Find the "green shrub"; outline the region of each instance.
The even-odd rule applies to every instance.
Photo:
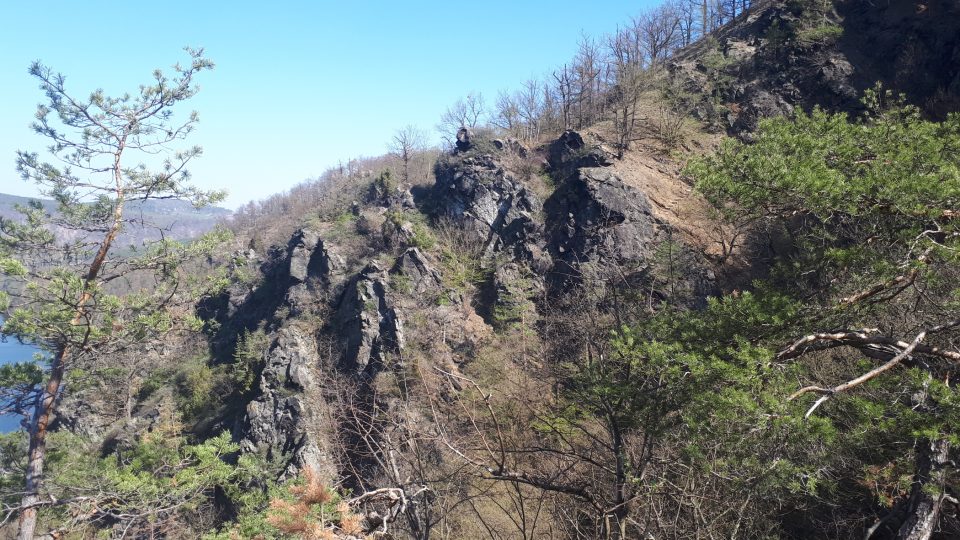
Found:
[[[796,32],[796,41],[800,44],[806,46],[817,44],[825,44],[834,42],[842,36],[843,32],[843,28],[839,25],[831,23],[824,23],[819,25],[807,28],[803,28]]]
[[[178,410],[186,421],[197,421],[209,413],[218,409],[223,403],[225,397],[233,393],[234,382],[226,372],[226,366],[209,366],[207,357],[199,356],[188,360],[171,374],[168,370],[167,375],[173,381],[174,395]],[[160,373],[154,383],[161,382],[164,374]]]
[[[269,346],[269,339],[263,329],[258,329],[252,332],[245,330],[238,339],[234,355],[235,362],[230,376],[238,392],[244,394],[251,390],[263,366],[263,356]]]
[[[410,277],[402,274],[390,274],[390,287],[396,292],[403,294],[409,294],[412,290],[412,281]]]

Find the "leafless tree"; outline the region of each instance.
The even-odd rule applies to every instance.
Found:
[[[463,127],[475,128],[482,124],[482,120],[487,114],[485,101],[481,93],[470,92],[465,98],[459,99],[442,114],[437,127],[445,141],[452,143],[458,130]]]
[[[412,125],[408,125],[395,133],[390,145],[390,150],[393,155],[402,161],[403,169],[403,182],[408,185],[410,181],[410,164],[416,153],[424,147],[425,143],[425,135],[422,130]]]

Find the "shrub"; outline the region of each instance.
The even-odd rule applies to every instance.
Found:
[[[263,366],[263,356],[269,346],[269,339],[263,329],[258,329],[253,332],[245,330],[238,338],[234,355],[235,362],[230,376],[235,386],[235,390],[242,394],[249,392],[252,388]]]
[[[843,28],[839,25],[831,23],[824,23],[819,25],[807,28],[803,28],[798,31],[796,35],[796,41],[800,44],[806,46],[833,43],[843,35]]]

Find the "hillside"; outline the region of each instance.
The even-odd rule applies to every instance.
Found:
[[[164,201],[140,205],[136,215],[185,239],[225,220],[236,237],[193,264],[175,303],[161,337],[81,357],[53,420],[50,501],[40,520],[48,529],[80,538],[525,538],[850,538],[943,539],[960,537],[958,456],[960,299],[960,115],[960,54],[960,10],[954,1],[773,0],[733,5],[712,31],[672,42],[667,55],[636,58],[643,33],[667,11],[651,11],[609,39],[606,65],[587,71],[586,39],[575,61],[578,84],[555,72],[557,93],[514,118],[524,94],[503,95],[486,122],[459,120],[449,149],[412,148],[330,169],[320,178],[237,211],[195,210]],[[0,485],[16,496],[25,438],[4,441]],[[907,98],[869,92],[878,81]],[[1,216],[19,199],[3,195]],[[109,328],[119,332],[127,321],[118,315]]]
[[[862,113],[860,98],[864,91],[879,82],[886,88],[903,94],[932,117],[942,119],[949,112],[957,110],[960,91],[960,38],[956,30],[960,7],[952,0],[872,2],[868,0],[844,0],[836,1],[763,1],[705,39],[677,52],[669,64],[670,72],[693,94],[710,91],[694,110],[703,121],[722,116],[721,122],[734,133],[752,132],[760,118],[788,114],[798,107],[807,111],[814,106]]]
[[[156,240],[163,236],[177,240],[188,240],[196,238],[213,229],[215,225],[228,218],[232,212],[226,209],[217,207],[194,208],[189,202],[176,200],[151,200],[147,201],[135,201],[129,205],[127,216],[129,216],[128,224],[120,238],[123,244],[139,245],[146,241]],[[16,210],[16,206],[25,206],[30,200],[39,200],[47,212],[56,213],[56,205],[54,201],[45,199],[35,199],[0,193],[0,217],[14,220],[21,219],[21,214]],[[58,233],[65,237],[68,233],[62,230]]]

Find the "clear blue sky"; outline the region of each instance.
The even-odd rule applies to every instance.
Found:
[[[286,189],[306,178],[316,176],[340,159],[381,154],[394,131],[408,123],[432,131],[444,108],[470,91],[481,91],[490,103],[500,89],[516,89],[524,79],[543,74],[573,57],[580,32],[597,37],[611,31],[654,0],[566,1],[468,1],[204,2],[192,1],[126,2],[116,1],[6,2],[0,20],[0,191],[24,195],[35,193],[14,171],[15,149],[40,150],[44,144],[27,129],[42,94],[25,70],[36,59],[67,75],[68,88],[82,96],[99,87],[112,95],[134,90],[157,67],[165,68],[186,58],[182,46],[203,47],[218,67],[200,77],[201,92],[185,105],[200,112],[201,123],[189,142],[203,146],[206,154],[191,168],[197,184],[230,190],[226,206],[233,207]]]

